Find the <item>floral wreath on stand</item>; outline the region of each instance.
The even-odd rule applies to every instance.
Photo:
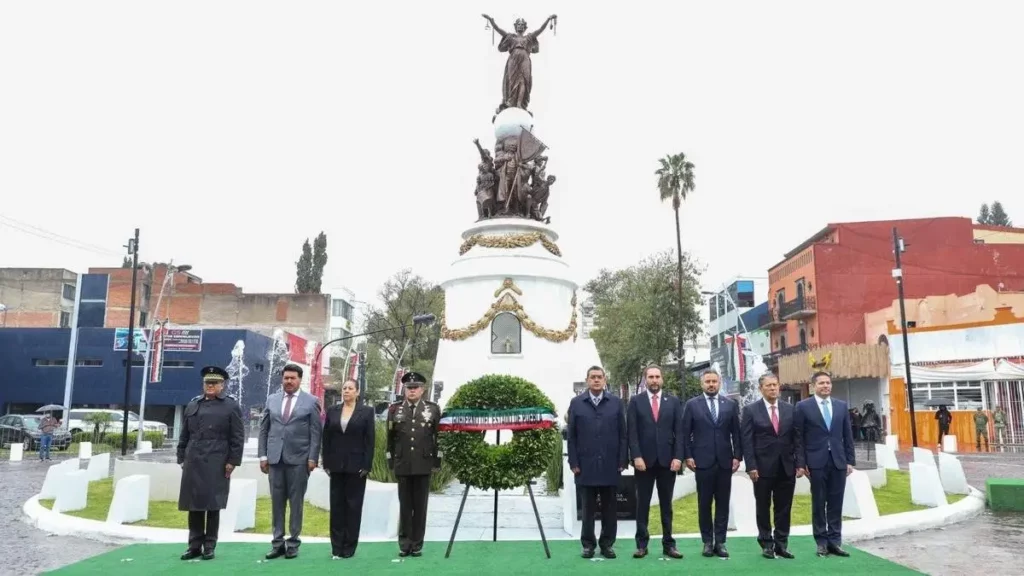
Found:
[[[553,450],[560,449],[560,437],[555,427],[556,417],[553,403],[533,384],[521,378],[503,375],[487,375],[462,385],[447,403],[438,428],[440,444],[447,462],[461,483],[472,487],[487,490],[500,490],[526,486],[535,478],[543,475],[549,463]],[[497,445],[488,444],[484,437],[487,430],[510,430],[514,432],[511,441]]]

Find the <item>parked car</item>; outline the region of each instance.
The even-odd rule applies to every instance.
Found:
[[[85,419],[89,414],[101,412],[110,414],[112,418],[101,431],[109,433],[123,431],[123,411],[111,409],[89,409],[81,408],[70,410],[67,428],[72,434],[83,432],[93,432],[94,424]],[[144,432],[159,432],[165,436],[168,432],[168,426],[161,422],[148,420],[142,423]],[[138,415],[133,412],[129,412],[128,429],[129,433],[138,431],[140,421]]]
[[[38,449],[41,434],[40,427],[42,415],[5,415],[0,418],[0,448],[8,446],[13,443],[23,443],[26,451]],[[53,433],[53,438],[50,449],[66,450],[71,443],[72,437],[70,433],[58,427]]]

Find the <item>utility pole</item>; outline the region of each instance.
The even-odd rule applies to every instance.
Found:
[[[69,430],[69,421],[68,416],[72,406],[73,389],[75,372],[77,361],[77,349],[78,325],[82,287],[84,276],[83,274],[79,274],[76,281],[75,296],[70,328],[69,347],[67,365],[65,377],[65,388],[62,417],[62,426],[65,430]]]
[[[911,372],[911,365],[909,357],[909,350],[904,295],[903,274],[901,260],[901,253],[905,248],[903,239],[899,237],[897,228],[893,227],[892,231],[895,260],[895,269],[891,272],[897,284],[900,313],[900,318],[904,359],[906,391],[909,409],[912,441],[913,448],[918,446],[915,410]]]
[[[130,309],[126,355],[125,377],[121,452],[124,457],[127,453],[130,392],[132,367],[133,363],[133,353],[137,280],[139,239],[139,230],[137,227],[134,231],[134,238],[130,240],[126,247],[132,256]]]

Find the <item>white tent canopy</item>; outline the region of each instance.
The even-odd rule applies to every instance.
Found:
[[[996,360],[989,359],[975,364],[943,367],[933,366],[911,366],[911,374],[913,383],[942,382],[990,381],[1011,380],[1024,380],[1024,366],[1012,363],[1004,359]],[[892,367],[893,377],[905,378],[905,370],[903,365]]]

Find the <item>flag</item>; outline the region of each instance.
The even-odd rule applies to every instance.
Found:
[[[726,335],[724,340],[726,344],[734,347],[736,352],[734,354],[736,381],[745,381],[747,372],[747,360],[745,351],[749,349],[749,339],[745,334],[741,334],[736,337],[733,335]]]
[[[523,129],[520,134],[518,148],[519,157],[522,162],[528,162],[533,160],[544,152],[547,148],[545,144],[535,137],[532,133],[527,130]]]

